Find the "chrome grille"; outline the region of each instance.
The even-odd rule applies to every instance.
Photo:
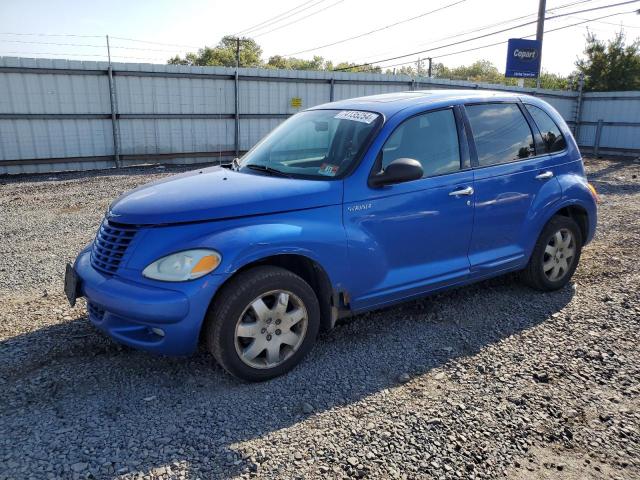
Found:
[[[105,273],[110,274],[116,273],[137,231],[135,226],[121,224],[110,222],[105,218],[96,236],[91,253],[91,263],[93,267]]]

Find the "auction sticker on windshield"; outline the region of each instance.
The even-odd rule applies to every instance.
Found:
[[[327,176],[334,176],[338,173],[339,166],[325,163],[322,163],[318,171],[319,174]]]
[[[337,113],[334,118],[339,119],[343,119],[355,121],[364,123],[369,124],[373,122],[378,116],[378,114],[370,112],[360,111],[350,111],[347,110]]]

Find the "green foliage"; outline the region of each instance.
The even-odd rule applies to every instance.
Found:
[[[497,67],[487,60],[479,60],[468,66],[461,66],[450,69],[443,66],[441,74],[446,78],[454,80],[464,80],[476,82],[501,83],[505,83],[505,78],[503,74],[498,71]]]
[[[341,62],[336,65],[320,56],[315,56],[310,60],[278,55],[271,56],[266,63],[261,59],[262,49],[252,38],[241,38],[240,53],[240,66],[245,67],[258,67],[274,69],[309,70],[338,70],[350,72],[382,73],[382,68],[375,65],[359,66],[355,63],[349,62]],[[503,84],[512,86],[517,84],[516,79],[505,78],[495,65],[487,60],[479,60],[470,65],[450,68],[439,62],[433,62],[432,67],[432,77],[488,83]],[[216,47],[205,47],[197,52],[187,53],[184,57],[176,56],[168,60],[168,64],[207,66],[219,66],[234,67],[236,63],[236,41],[234,37],[224,36]],[[428,75],[428,60],[422,59],[412,65],[403,66],[397,69],[386,69],[385,74],[400,74],[414,77]],[[568,79],[558,75],[543,71],[541,75],[541,87],[552,89],[566,89],[570,83]],[[535,87],[535,79],[525,79],[525,87]]]
[[[280,55],[276,55],[269,58],[268,62],[265,65],[266,68],[298,70],[325,70],[325,62],[323,57],[319,56],[314,56],[312,60],[308,60],[291,57],[284,57]]]
[[[237,46],[235,37],[225,35],[215,48],[205,46],[196,53],[187,53],[183,59],[178,55],[168,60],[168,64],[184,65],[207,66],[216,66],[235,67],[236,63],[236,50]],[[262,49],[253,39],[242,37],[240,45],[240,65],[243,67],[257,67],[262,66]]]
[[[568,78],[542,70],[540,77],[540,87],[546,89],[553,89],[564,90],[569,89],[570,83]],[[536,87],[536,79],[525,79],[525,87],[534,88]]]
[[[382,68],[378,66],[373,65],[357,66],[357,63],[349,62],[340,62],[332,69],[336,69],[347,72],[373,73],[382,73]],[[332,65],[329,61],[328,64]]]
[[[626,46],[624,33],[620,31],[614,39],[605,43],[591,33],[587,37],[587,44],[584,52],[586,58],[576,60],[576,66],[579,72],[585,75],[585,90],[594,91],[613,91],[636,90],[640,89],[640,40],[636,39],[632,44]]]
[[[479,60],[470,65],[451,68],[446,67],[443,63],[435,62],[432,65],[432,77],[459,80],[487,83],[502,84],[512,86],[517,85],[517,80],[513,78],[506,78],[489,60]],[[540,77],[541,83],[541,88],[552,89],[566,89],[568,86],[568,79],[559,75],[543,71]],[[403,66],[396,70],[387,69],[385,73],[391,74],[393,73],[411,76],[427,76],[427,69],[423,61],[415,66]],[[525,79],[525,86],[533,88],[536,86],[536,79]]]

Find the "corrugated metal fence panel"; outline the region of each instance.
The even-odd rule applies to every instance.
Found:
[[[61,75],[54,72],[42,74],[0,72],[0,114],[37,115],[29,118],[0,118],[0,173],[6,173],[1,164],[1,160],[40,159],[67,157],[96,157],[113,155],[112,129],[110,120],[103,118],[78,118],[52,117],[60,115],[74,116],[80,114],[89,117],[105,117],[110,111],[108,80],[106,75],[83,72],[98,69],[106,69],[106,63],[44,59],[0,58],[0,67],[78,70],[77,74]],[[27,171],[46,171],[45,165]],[[49,115],[46,119],[37,116]],[[70,165],[66,161],[61,165]]]
[[[593,146],[595,141],[596,126],[592,125],[581,125],[579,129],[578,134],[576,140],[579,146]]]
[[[239,83],[239,110],[241,114],[294,114],[301,110],[330,101],[330,88],[329,79],[324,72],[300,72],[281,70],[249,69],[240,69],[241,79]],[[301,107],[292,106],[292,99],[301,99]]]
[[[562,98],[555,96],[536,95],[540,98],[548,103],[553,106],[564,119],[568,122],[573,122],[575,114],[575,104],[577,96],[566,98]]]
[[[54,120],[31,119],[27,120],[12,119],[0,121],[0,160],[38,159],[69,157],[85,157],[113,155],[113,144],[111,124],[110,120],[76,119]]]
[[[109,93],[107,76],[87,74],[61,75],[55,73],[39,74],[0,72],[0,113],[61,114],[78,114],[101,113],[105,114],[110,112]],[[108,65],[98,62],[85,62],[62,60],[0,57],[0,67],[44,68],[86,71],[94,69],[106,69]]]
[[[113,165],[114,150],[107,63],[99,62],[0,57],[0,143],[0,174],[10,172],[97,168]],[[113,65],[120,136],[119,147],[123,164],[153,161],[188,163],[230,157],[235,147],[235,69],[229,68],[126,63]],[[242,68],[238,70],[238,100],[240,119],[238,145],[240,150],[247,150],[288,116],[300,110],[331,101],[353,97],[418,89],[491,89],[531,94],[550,102],[569,123],[575,120],[578,93],[574,92],[530,89],[453,80],[374,74],[357,74],[341,72],[292,71]],[[582,105],[582,118],[586,123],[579,128],[579,144],[593,146],[597,119],[605,120],[601,138],[602,147],[639,148],[639,126],[625,123],[640,123],[640,100],[638,92],[585,93]],[[20,160],[34,160],[33,165],[18,165]],[[28,72],[27,68],[39,69],[38,73]]]
[[[186,78],[151,76],[149,77],[116,75],[116,86],[118,102],[118,112],[122,114],[146,114],[155,113],[178,114],[204,114],[208,113],[223,114],[233,113],[235,107],[234,102],[234,87],[233,82],[229,80],[203,77],[199,78]]]
[[[233,149],[234,143],[234,124],[232,119],[129,119],[120,121],[120,138],[122,155],[138,155],[227,151]]]
[[[245,119],[241,121],[240,128],[239,146],[241,151],[248,150],[254,145],[263,137],[283,121],[279,119]]]
[[[594,146],[596,139],[596,125],[599,120],[603,121],[599,147],[605,151],[622,153],[627,150],[635,150],[640,148],[640,92],[636,91],[626,92],[590,92],[584,94],[581,119],[585,124],[580,127],[580,133],[581,145],[588,146]]]

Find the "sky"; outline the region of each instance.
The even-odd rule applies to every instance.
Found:
[[[239,33],[259,25],[246,33],[262,46],[264,59],[276,54],[285,55],[299,52],[295,56],[305,59],[320,55],[337,63],[343,61],[366,63],[430,49],[426,52],[380,63],[384,67],[430,56],[450,67],[469,64],[477,60],[490,60],[503,72],[506,60],[506,44],[450,55],[462,50],[535,34],[535,23],[509,31],[452,46],[439,47],[535,20],[537,16],[538,0],[280,0],[238,0],[232,1],[188,0],[0,0],[0,56],[14,56],[106,60],[106,34],[110,36],[113,62],[165,63],[170,56],[196,50],[204,45],[215,46],[223,35]],[[542,70],[565,75],[573,72],[575,61],[584,49],[587,28],[602,39],[609,39],[623,27],[629,41],[640,36],[640,14],[629,13],[545,34],[542,57]],[[631,12],[640,9],[640,0],[626,5],[577,14],[546,21],[545,31],[618,12]],[[617,3],[625,0],[547,0],[547,17]],[[323,48],[317,47],[363,34],[416,16],[420,17],[359,38]],[[509,23],[502,23],[517,17],[525,17]],[[557,6],[575,4],[561,9]]]

